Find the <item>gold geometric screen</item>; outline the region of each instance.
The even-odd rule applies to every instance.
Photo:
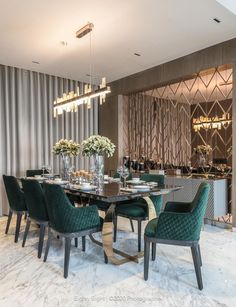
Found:
[[[124,131],[123,135],[124,155],[128,155],[133,158],[140,158],[142,155],[149,159],[153,159],[163,164],[171,166],[191,165],[195,166],[197,161],[192,149],[198,145],[210,145],[213,150],[210,158],[227,158],[230,166],[232,162],[231,156],[232,140],[232,124],[224,125],[221,130],[215,129],[201,129],[196,132],[193,128],[193,119],[202,116],[212,118],[216,116],[221,117],[225,112],[232,120],[232,69],[229,65],[220,67],[200,72],[190,78],[181,80],[181,81],[161,87],[128,95],[123,105],[124,110],[123,127]]]

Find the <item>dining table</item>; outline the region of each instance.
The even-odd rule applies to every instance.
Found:
[[[157,217],[155,207],[150,197],[150,196],[154,196],[168,194],[181,189],[181,186],[166,185],[154,186],[150,185],[148,189],[136,189],[135,185],[124,188],[121,182],[107,182],[99,189],[84,190],[80,185],[66,185],[64,188],[66,192],[79,197],[83,197],[87,199],[88,203],[92,200],[99,200],[108,203],[108,210],[106,210],[102,228],[101,237],[102,241],[97,240],[90,234],[90,238],[92,242],[102,247],[108,258],[109,262],[116,265],[120,265],[130,261],[138,262],[140,258],[144,256],[143,252],[133,255],[132,255],[113,247],[113,218],[115,213],[116,207],[125,201],[141,198],[145,200],[148,208],[148,219],[149,221]]]

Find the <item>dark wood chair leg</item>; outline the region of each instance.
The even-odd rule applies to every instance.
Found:
[[[138,252],[142,251],[141,250],[141,220],[136,221],[138,222]]]
[[[156,243],[152,243],[152,261],[155,261],[156,257]]]
[[[41,258],[43,247],[45,232],[45,228],[46,228],[45,224],[41,224],[40,227],[39,241],[38,248],[38,258]]]
[[[6,227],[5,234],[7,234],[9,230],[10,223],[12,218],[12,214],[13,214],[12,210],[9,210],[8,218]]]
[[[78,238],[74,238],[75,245],[76,249],[78,246]]]
[[[47,242],[44,256],[44,260],[42,261],[46,262],[50,246],[52,237],[52,233],[50,227],[48,227],[48,238]]]
[[[27,218],[27,220],[26,224],[23,238],[22,247],[24,247],[26,242],[27,237],[31,223],[31,222],[30,218]]]
[[[150,252],[150,242],[145,239],[144,240],[144,280],[148,280],[149,262]]]
[[[86,249],[86,237],[84,236],[82,236],[82,251],[85,251]]]
[[[28,214],[29,213],[25,212],[24,217],[25,221],[27,218]]]
[[[104,253],[104,261],[106,265],[108,262],[108,258],[105,252]]]
[[[132,231],[133,233],[134,231],[134,227],[133,222],[131,218],[129,218]]]
[[[198,250],[200,263],[200,266],[202,266],[202,260],[201,253],[200,246],[198,243]]]
[[[197,279],[198,286],[199,290],[202,290],[203,288],[203,286],[201,272],[200,262],[199,255],[198,245],[197,244],[193,244],[195,245],[191,246],[192,257],[193,259],[195,270],[196,275]]]
[[[22,216],[23,213],[19,212],[21,213],[17,213],[16,229],[15,234],[15,243],[19,242],[18,241],[20,229]]]
[[[113,217],[113,223],[114,227],[113,232],[114,233],[113,236],[114,234],[113,238],[113,242],[116,242],[117,236],[117,216],[116,213]]]
[[[65,247],[64,264],[64,278],[67,278],[68,276],[69,264],[70,256],[71,242],[71,238],[67,237],[65,239]]]

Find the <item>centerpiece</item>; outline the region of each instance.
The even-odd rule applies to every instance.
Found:
[[[63,180],[67,180],[68,178],[68,171],[70,167],[70,159],[72,156],[76,156],[79,154],[80,150],[80,144],[76,143],[71,140],[64,139],[60,139],[53,147],[53,153],[60,156],[62,159],[62,165],[61,172],[61,176]]]
[[[113,156],[115,149],[115,145],[111,142],[109,138],[103,136],[97,135],[93,135],[88,138],[88,139],[83,141],[81,145],[82,147],[82,152],[83,156],[91,157],[91,155],[94,159],[94,180],[99,190],[101,189],[104,181],[104,156],[111,157]]]
[[[212,152],[212,149],[210,145],[198,145],[194,150],[195,154],[199,155],[199,166],[205,167],[206,165],[206,161],[207,163],[206,159],[208,155]]]

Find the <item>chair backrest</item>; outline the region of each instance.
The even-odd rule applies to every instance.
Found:
[[[3,179],[10,208],[15,211],[25,211],[27,210],[25,201],[25,197],[23,191],[22,191],[16,178],[17,177],[11,176],[3,175]]]
[[[189,228],[191,228],[193,232],[192,236],[196,239],[199,239],[200,235],[200,233],[203,221],[208,202],[210,189],[210,185],[206,182],[202,182],[199,187],[197,192],[191,204],[191,209],[190,213],[192,217],[192,227]]]
[[[145,173],[141,175],[140,178],[140,179],[145,181],[148,182],[157,182],[159,186],[160,185],[163,185],[164,183],[164,175],[156,174],[149,174]]]
[[[71,211],[70,209],[73,208],[69,200],[61,186],[55,184],[43,183],[43,187],[45,195],[47,210],[51,227],[58,231],[63,232]]]
[[[37,169],[35,170],[26,170],[26,177],[34,177],[36,175],[42,175],[43,173],[43,170],[41,169]],[[48,174],[48,172],[46,169],[44,172],[46,174]]]
[[[46,200],[44,194],[44,192],[39,182],[35,180],[23,179],[21,179],[22,184],[26,202],[27,210],[31,218],[41,221],[48,221],[48,216],[46,204]]]

